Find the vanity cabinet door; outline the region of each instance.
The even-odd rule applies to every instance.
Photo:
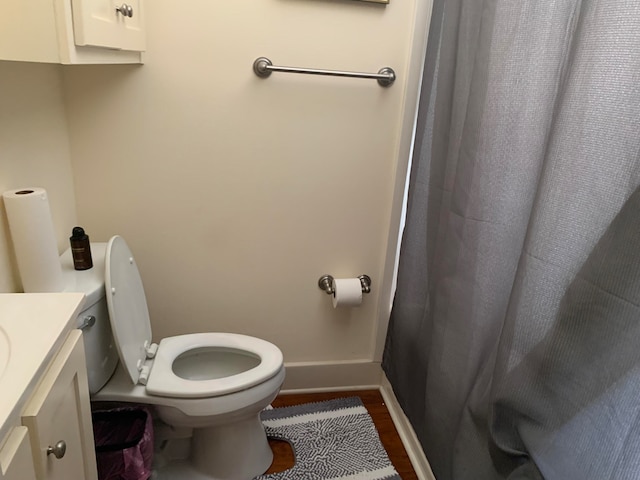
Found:
[[[17,427],[12,430],[4,444],[0,450],[0,480],[36,480],[31,449],[29,442],[28,432],[26,427]]]
[[[73,23],[75,44],[79,46],[90,46],[110,48],[134,51],[145,51],[145,42],[143,0],[72,0]]]
[[[38,480],[69,480],[74,479],[97,480],[97,474],[87,378],[83,345],[81,332],[75,329],[70,334],[49,367],[23,412],[22,423],[28,428],[36,473]]]

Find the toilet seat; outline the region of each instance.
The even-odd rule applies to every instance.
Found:
[[[146,359],[153,356],[152,334],[146,298],[141,278],[132,253],[123,238],[119,236],[113,236],[107,244],[105,254],[105,292],[112,331],[120,359],[133,383],[146,383],[146,378],[149,373],[149,367],[145,368]]]
[[[181,398],[203,398],[228,394],[252,387],[273,377],[282,369],[283,357],[278,347],[266,341],[245,335],[226,333],[204,333],[183,335],[162,339],[159,345],[153,344],[149,315],[141,278],[132,253],[122,237],[114,236],[108,242],[105,255],[105,286],[108,310],[114,338],[121,362],[133,384],[145,384],[147,393],[159,396]],[[227,355],[231,350],[238,355],[253,356],[257,362],[255,366],[231,375],[199,380],[177,375],[174,363],[180,356],[214,352]]]
[[[165,338],[160,342],[146,387],[147,392],[154,395],[174,397],[191,398],[213,397],[234,392],[252,387],[269,379],[277,374],[282,369],[283,359],[281,351],[274,345],[266,341],[245,335],[226,333],[198,333]],[[253,356],[258,364],[252,368],[231,375],[203,380],[193,380],[176,375],[174,361],[182,355],[203,351],[212,350],[218,354],[224,355],[230,351],[242,356]]]

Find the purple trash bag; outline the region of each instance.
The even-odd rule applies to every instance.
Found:
[[[147,480],[151,475],[151,470],[153,455],[153,428],[152,417],[149,411],[143,407],[124,407],[107,410],[99,410],[92,412],[98,474],[99,480]]]

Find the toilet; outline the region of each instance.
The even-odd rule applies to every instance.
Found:
[[[188,461],[172,462],[155,472],[153,478],[164,480],[249,480],[267,470],[274,458],[258,414],[277,396],[285,376],[282,352],[273,344],[251,336],[228,333],[198,333],[165,338],[157,344],[153,343],[148,311],[141,278],[132,253],[122,237],[114,236],[107,243],[91,243],[94,268],[82,271],[74,270],[70,249],[61,256],[66,291],[83,292],[86,296],[85,309],[79,314],[77,327],[83,330],[89,385],[92,400],[126,402],[153,405],[158,417],[171,428],[178,429],[184,427],[193,430]]]

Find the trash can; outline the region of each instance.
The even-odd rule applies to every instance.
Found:
[[[92,416],[98,475],[99,480],[147,480],[152,474],[153,444],[153,426],[152,417],[148,408],[137,407],[123,407],[105,410],[96,410],[92,412]]]

